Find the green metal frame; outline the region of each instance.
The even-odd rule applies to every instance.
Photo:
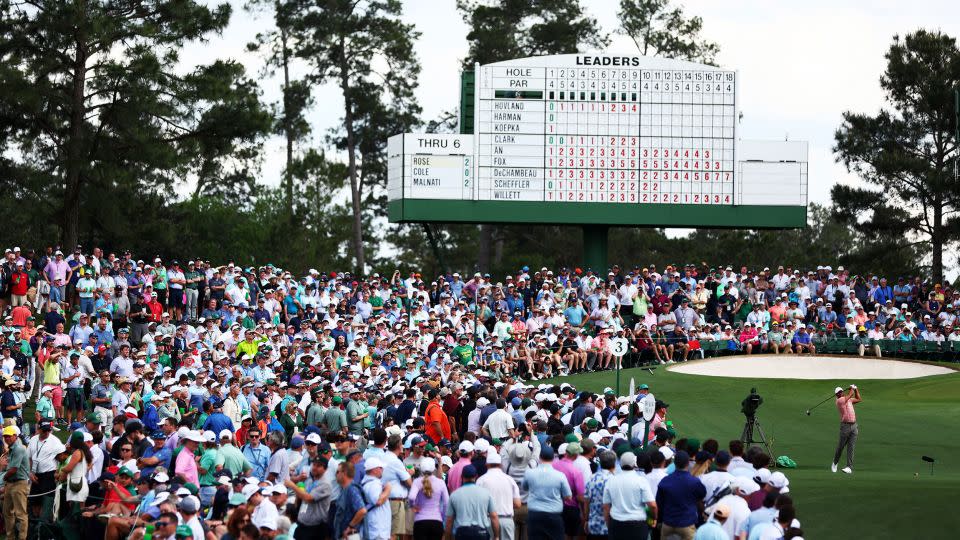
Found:
[[[747,228],[803,228],[806,224],[806,206],[740,206],[718,205],[679,205],[673,204],[651,205],[607,203],[570,203],[556,202],[444,200],[401,199],[388,202],[389,222],[491,223],[585,225],[675,227]]]

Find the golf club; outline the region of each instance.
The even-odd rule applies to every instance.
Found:
[[[824,403],[833,398],[835,398],[835,394],[832,394],[811,408],[806,410],[805,413],[806,415],[810,416],[812,411]]]

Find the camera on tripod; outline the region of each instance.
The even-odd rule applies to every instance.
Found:
[[[748,420],[754,418],[758,409],[763,402],[763,398],[758,394],[756,388],[751,388],[750,393],[741,403],[741,412],[745,415]]]

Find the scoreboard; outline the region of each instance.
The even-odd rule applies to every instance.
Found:
[[[559,202],[598,202],[620,204],[732,204],[735,184],[737,73],[707,66],[636,57],[554,56],[494,64],[479,68],[477,118],[478,200],[517,200]]]
[[[525,58],[475,67],[474,134],[459,135],[396,135],[388,141],[388,196],[391,222],[437,221],[702,226],[781,227],[804,226],[807,190],[807,143],[782,141],[741,141],[739,137],[739,72],[685,61],[636,56],[575,54]]]

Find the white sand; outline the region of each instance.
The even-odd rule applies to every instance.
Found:
[[[845,357],[829,357],[785,355],[751,355],[718,358],[675,364],[667,368],[671,371],[688,374],[725,377],[803,379],[905,379],[953,373],[955,371],[945,367],[895,360]]]

